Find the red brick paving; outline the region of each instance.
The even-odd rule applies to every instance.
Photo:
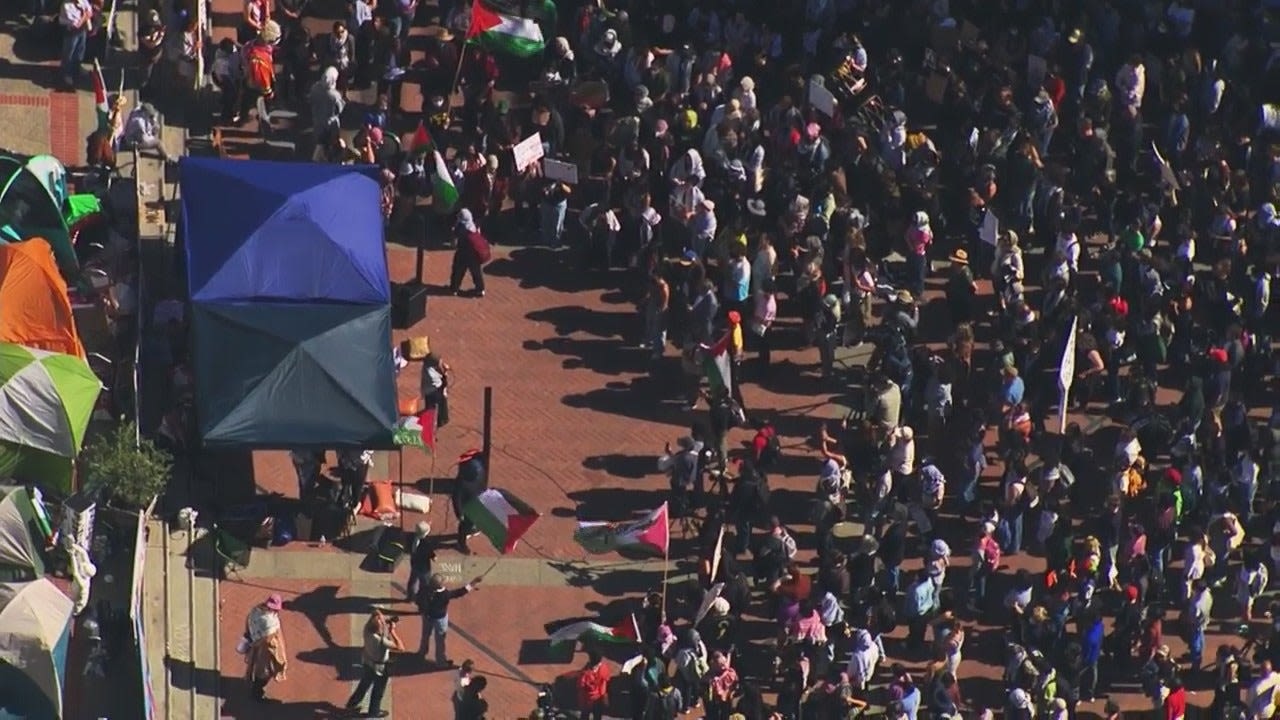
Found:
[[[84,162],[85,135],[80,126],[80,94],[73,92],[52,92],[48,100],[51,154],[67,165],[80,165]]]

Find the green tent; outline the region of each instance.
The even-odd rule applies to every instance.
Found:
[[[52,246],[59,268],[67,278],[78,276],[78,260],[72,244],[61,201],[50,190],[50,180],[37,175],[38,165],[35,169],[22,160],[9,156],[0,156],[0,243],[19,242],[41,236]]]
[[[102,385],[84,360],[70,355],[49,352],[0,342],[0,477],[12,477],[70,495],[72,463],[79,451]]]

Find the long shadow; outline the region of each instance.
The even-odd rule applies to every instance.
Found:
[[[334,667],[336,675],[335,680],[339,682],[352,682],[360,679],[361,675],[360,667],[362,651],[361,647],[351,646],[331,646],[331,647],[308,650],[297,653],[296,658],[301,662],[310,664]]]
[[[566,337],[553,337],[542,341],[527,341],[522,344],[523,348],[530,351],[544,350],[566,357],[561,364],[566,369],[587,369],[600,374],[612,375],[633,374],[645,371],[650,362],[647,353],[643,349],[623,347],[617,339],[578,339]]]
[[[499,277],[517,278],[521,288],[545,288],[561,292],[576,292],[601,287],[599,273],[583,272],[575,254],[568,249],[556,250],[544,247],[524,247],[513,250],[507,258],[496,258],[486,268],[486,273]]]
[[[606,472],[610,475],[625,478],[638,479],[657,474],[657,468],[653,455],[629,455],[618,453],[605,455],[591,456],[584,459],[582,464],[586,469]]]
[[[258,720],[267,716],[275,720],[313,720],[329,718],[350,717],[349,713],[329,702],[279,702],[257,703],[250,698],[250,685],[244,677],[223,675],[221,679],[224,701],[219,717],[249,720]],[[271,697],[272,685],[267,686],[267,696]]]
[[[388,599],[359,596],[338,596],[339,587],[335,585],[320,585],[308,591],[295,596],[284,603],[285,610],[300,613],[306,617],[328,648],[339,648],[326,624],[326,620],[334,615],[349,614],[367,614],[372,606]]]
[[[583,393],[569,394],[562,397],[561,402],[567,406],[612,414],[650,422],[688,427],[693,419],[687,405],[680,397],[676,385],[669,381],[664,382],[661,372],[653,376],[641,376]]]
[[[578,333],[582,333],[601,338],[616,338],[621,335],[620,330],[637,321],[636,314],[625,312],[610,312],[590,310],[579,305],[566,305],[536,311],[526,314],[526,318],[535,322],[551,324],[557,334],[563,336]]]
[[[25,81],[42,88],[69,92],[73,92],[88,83],[78,83],[75,89],[67,89],[62,85],[60,69],[55,65],[15,63],[4,59],[0,59],[0,77],[11,80]]]

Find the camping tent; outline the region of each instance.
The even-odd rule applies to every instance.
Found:
[[[26,161],[10,156],[0,156],[0,243],[20,242],[35,237],[46,238],[52,247],[60,270],[68,277],[74,276],[78,269],[78,262],[69,234],[60,200],[56,199],[49,186],[57,187],[57,179],[48,177],[50,170],[49,163],[43,160],[30,167]]]
[[[37,490],[13,486],[0,486],[0,580],[31,580],[44,576],[45,570],[42,549],[51,532],[49,520]]]
[[[15,477],[70,494],[72,461],[79,451],[102,384],[82,358],[0,342],[0,477]]]
[[[200,437],[206,445],[263,448],[328,447],[391,448],[390,436],[397,418],[394,366],[391,355],[390,294],[378,184],[369,169],[327,165],[183,158],[181,168],[182,225],[188,291],[192,306],[192,344],[196,382],[196,408]]]
[[[41,237],[15,244],[0,244],[0,342],[11,343],[85,358],[85,351],[78,336],[66,283],[56,268],[49,244]]]
[[[62,696],[66,677],[66,663],[72,617],[72,601],[49,580],[42,578],[33,582],[19,583],[0,583],[0,718],[25,718],[29,720],[55,720],[63,716]]]

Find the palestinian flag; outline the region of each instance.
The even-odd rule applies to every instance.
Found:
[[[470,520],[490,541],[494,547],[504,554],[511,552],[519,540],[538,519],[539,513],[521,500],[505,490],[489,489],[463,506],[462,513],[466,519]]]
[[[712,346],[703,346],[703,370],[712,394],[722,393],[727,395],[732,392],[731,369],[731,361],[730,353],[734,328]]]
[[[411,140],[410,151],[416,151],[420,149],[426,149],[433,148],[434,144],[429,132],[426,127],[424,121],[420,121]]]
[[[438,151],[433,151],[435,167],[433,177],[433,191],[432,204],[439,212],[448,212],[457,204],[459,197],[459,192],[454,184],[451,173],[444,159]]]
[[[427,409],[417,414],[401,418],[393,432],[393,442],[399,447],[414,447],[423,449],[433,453],[435,449],[436,409]]]
[[[104,132],[110,132],[110,108],[105,83],[99,62],[95,59],[93,63],[93,72],[92,77],[95,107],[97,116],[97,130]]]
[[[479,0],[473,2],[470,24],[467,33],[467,42],[477,42],[490,51],[525,58],[540,54],[546,46],[541,29],[535,20],[515,15],[503,14],[491,9]]]
[[[635,615],[631,614],[621,622],[611,627],[589,621],[580,621],[564,626],[550,635],[549,641],[552,646],[581,641],[586,642],[592,641],[614,643],[638,643],[640,639],[639,627]]]
[[[651,550],[663,556],[667,555],[669,547],[669,516],[667,503],[663,503],[660,507],[633,521],[616,523],[604,522],[579,522],[573,539],[589,553],[596,554],[603,554],[623,548],[631,548]]]

